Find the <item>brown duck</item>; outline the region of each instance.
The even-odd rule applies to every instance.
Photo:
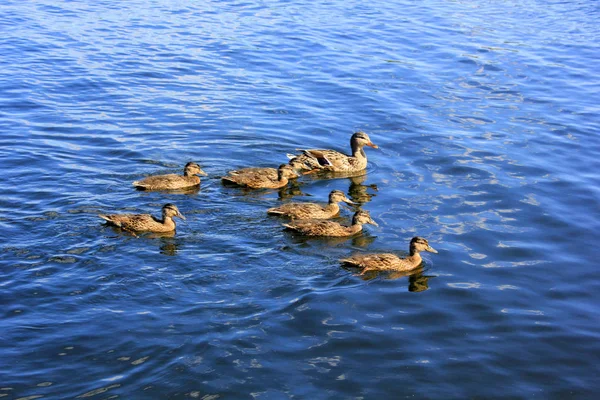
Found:
[[[309,170],[309,172],[322,171],[345,172],[355,172],[364,170],[367,166],[367,157],[363,149],[365,145],[374,148],[378,148],[378,146],[372,143],[368,135],[362,131],[358,131],[352,135],[350,142],[352,154],[348,155],[342,153],[334,150],[324,149],[314,149],[302,150],[301,155],[294,155],[288,154],[288,158],[297,163],[301,164],[305,170]]]
[[[408,271],[416,268],[420,266],[422,262],[420,252],[425,251],[436,253],[438,252],[430,246],[427,240],[421,237],[413,237],[410,243],[409,254],[406,258],[402,258],[390,253],[366,254],[359,254],[340,260],[343,263],[355,267],[362,268],[361,276],[368,271],[374,270],[383,271]]]
[[[270,168],[247,168],[238,170],[230,171],[228,176],[222,177],[223,182],[254,189],[267,188],[275,189],[286,186],[290,180],[298,177],[292,166],[285,164],[281,164],[278,169]]]
[[[341,237],[345,237],[352,236],[362,231],[362,224],[370,224],[378,226],[376,222],[372,220],[368,211],[360,210],[354,214],[351,226],[346,226],[334,221],[318,219],[301,220],[293,221],[287,224],[282,224],[286,228],[307,236],[318,236]]]
[[[343,201],[348,204],[356,204],[348,199],[342,191],[334,190],[329,194],[329,203],[325,206],[314,203],[302,202],[292,202],[281,205],[281,206],[268,209],[267,213],[274,215],[278,215],[288,217],[292,219],[328,219],[338,215],[340,208],[338,203]]]
[[[149,214],[123,214],[99,215],[99,217],[107,221],[108,224],[113,225],[128,231],[135,232],[148,232],[161,233],[174,231],[176,227],[173,217],[178,217],[185,220],[185,218],[179,211],[177,207],[173,204],[167,203],[162,208],[162,218],[159,219]]]
[[[189,162],[185,165],[183,175],[171,174],[150,176],[138,181],[133,182],[133,186],[141,190],[175,190],[188,188],[196,186],[200,184],[200,179],[197,175],[207,176],[197,163]]]

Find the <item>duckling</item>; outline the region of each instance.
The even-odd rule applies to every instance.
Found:
[[[267,188],[275,189],[283,187],[287,185],[290,179],[293,179],[299,177],[291,166],[287,164],[281,164],[277,170],[273,168],[247,168],[238,170],[230,171],[228,176],[222,177],[223,182],[254,189]]]
[[[343,192],[338,190],[333,190],[329,195],[329,202],[325,207],[319,204],[305,202],[307,203],[292,202],[281,205],[281,206],[268,209],[266,213],[288,217],[292,219],[328,219],[337,215],[340,210],[338,203],[342,201],[348,204],[356,204],[347,198]]]
[[[173,217],[178,217],[185,220],[185,218],[174,204],[169,203],[162,206],[162,219],[159,219],[149,214],[125,214],[99,215],[99,217],[107,221],[108,224],[113,225],[128,231],[137,232],[148,232],[161,233],[174,231],[176,227]]]
[[[358,131],[352,135],[350,142],[352,154],[346,155],[335,150],[323,149],[314,149],[302,150],[301,155],[296,155],[288,154],[287,156],[293,161],[303,164],[305,170],[310,170],[307,173],[318,171],[349,172],[357,172],[366,169],[367,165],[367,157],[362,147],[367,146],[378,149],[378,146],[372,143],[368,135],[362,131]]]
[[[144,190],[173,190],[189,188],[200,184],[200,178],[196,175],[207,176],[197,163],[189,162],[185,166],[183,176],[175,174],[171,174],[150,176],[138,181],[132,183],[137,189]]]
[[[307,165],[305,160],[301,159],[302,155],[297,156],[289,154],[287,154],[288,159],[289,157],[289,161],[288,163],[292,168],[298,175],[302,175],[312,173],[309,170],[313,169]]]
[[[360,275],[364,275],[367,271],[376,270],[407,271],[417,268],[422,262],[420,251],[426,251],[434,253],[439,253],[430,246],[427,240],[421,237],[413,237],[410,243],[409,252],[409,256],[402,258],[390,253],[368,254],[359,254],[340,260],[342,263],[363,269]]]
[[[362,231],[362,224],[370,224],[378,226],[376,222],[372,220],[368,211],[360,210],[354,214],[351,226],[346,226],[334,221],[315,219],[293,221],[287,224],[282,225],[288,229],[293,230],[303,235],[310,236],[348,237],[356,234]]]

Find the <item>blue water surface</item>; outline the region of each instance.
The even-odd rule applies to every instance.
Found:
[[[252,1],[96,1],[4,0],[0,6],[0,302],[0,399],[85,399],[362,399],[399,398],[590,399],[600,391],[598,363],[600,356],[598,247],[600,188],[600,81],[600,10],[595,0],[530,0]],[[220,177],[232,169],[249,166],[276,167],[299,148],[330,148],[349,152],[349,136],[358,129],[367,132],[380,150],[366,149],[370,164],[365,175],[330,179],[307,175],[282,191],[246,191],[221,185]],[[324,201],[331,190],[343,190],[380,224],[349,240],[310,240],[282,231],[282,219],[266,215],[266,209],[288,201]],[[358,252],[406,252],[411,236],[424,236],[440,253],[424,255],[424,267],[413,274],[366,274],[341,267],[339,259]],[[175,203],[186,217],[173,237],[133,236],[104,225],[97,213],[159,213],[163,203]],[[197,161],[207,173],[199,190],[184,193],[135,191],[130,182],[152,174],[179,173],[187,161]],[[353,210],[343,208],[339,221],[347,221]]]

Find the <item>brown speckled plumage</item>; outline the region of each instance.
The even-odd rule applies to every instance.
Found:
[[[322,205],[314,203],[302,202],[292,202],[281,205],[281,206],[268,209],[266,213],[288,217],[292,219],[328,219],[338,215],[340,208],[338,203],[343,201],[349,204],[355,204],[346,197],[344,193],[338,190],[333,190],[329,196],[329,201],[327,205]]]
[[[138,181],[133,182],[133,186],[141,190],[175,190],[188,188],[196,186],[200,184],[200,179],[197,175],[207,176],[207,174],[201,169],[199,165],[193,162],[188,162],[184,168],[184,175],[171,174],[150,176]]]
[[[367,158],[363,148],[366,146],[377,148],[379,147],[372,143],[369,137],[366,133],[359,131],[352,135],[350,142],[352,154],[347,155],[334,150],[324,149],[313,149],[303,150],[300,155],[289,155],[287,156],[297,164],[303,165],[305,170],[316,171],[353,172],[365,170],[367,166]]]
[[[179,211],[175,205],[169,203],[162,206],[162,219],[159,219],[149,214],[121,214],[99,215],[99,217],[105,220],[110,224],[129,231],[136,232],[153,232],[157,233],[174,231],[176,227],[173,217],[185,218]]]
[[[362,210],[355,212],[353,217],[351,226],[346,226],[334,221],[318,219],[299,220],[293,221],[287,224],[282,224],[286,228],[307,236],[318,236],[341,237],[351,236],[361,232],[363,224],[370,224],[378,226],[371,218],[369,212]]]
[[[366,254],[359,254],[340,260],[343,263],[355,267],[362,268],[361,276],[368,271],[375,270],[398,271],[408,271],[416,268],[422,263],[422,259],[419,253],[422,251],[437,253],[437,251],[431,247],[426,239],[419,237],[413,237],[410,243],[409,254],[406,258],[402,258],[390,253]]]
[[[254,189],[266,188],[270,188],[274,189],[283,187],[287,185],[290,179],[298,178],[298,176],[290,165],[281,164],[278,169],[270,168],[247,168],[238,170],[230,171],[228,176],[221,177],[225,183],[230,183]]]

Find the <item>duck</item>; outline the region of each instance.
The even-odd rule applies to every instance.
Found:
[[[438,251],[431,247],[426,239],[418,236],[411,239],[409,247],[409,255],[403,258],[391,253],[359,254],[340,260],[344,264],[362,269],[361,276],[370,271],[407,271],[412,270],[420,266],[422,262],[420,252],[425,251],[433,253],[438,253]]]
[[[312,149],[300,150],[303,152],[299,155],[287,154],[291,162],[302,165],[303,170],[307,170],[306,174],[319,171],[346,172],[357,172],[365,170],[367,166],[367,157],[364,151],[364,146],[368,146],[376,149],[379,147],[374,144],[366,133],[362,131],[358,131],[351,136],[350,143],[352,155],[347,155],[337,151],[328,149]]]
[[[140,190],[174,190],[190,188],[200,184],[200,178],[196,175],[207,176],[207,175],[196,162],[189,162],[185,165],[183,175],[172,174],[149,176],[139,181],[135,181],[131,184]]]
[[[111,214],[107,215],[103,214],[97,215],[101,218],[107,221],[107,224],[115,226],[131,232],[144,232],[163,233],[175,231],[176,225],[173,216],[185,220],[185,218],[174,204],[168,203],[162,207],[162,218],[160,219],[148,214]]]
[[[221,178],[223,182],[254,189],[268,188],[275,189],[283,187],[287,185],[290,179],[294,179],[298,177],[298,174],[294,171],[293,167],[288,164],[281,164],[278,169],[270,168],[245,168],[243,169],[230,171],[227,176]]]
[[[349,200],[343,192],[339,190],[333,190],[329,195],[329,203],[325,206],[316,203],[300,202],[292,202],[284,204],[278,207],[269,208],[267,211],[268,214],[282,216],[294,219],[330,219],[337,215],[340,211],[339,202],[344,202],[351,205],[357,204],[350,200]]]
[[[371,217],[368,211],[360,210],[353,215],[351,226],[346,226],[334,221],[318,219],[297,220],[283,225],[286,229],[291,230],[306,236],[346,237],[355,235],[362,231],[364,224],[378,225]]]

